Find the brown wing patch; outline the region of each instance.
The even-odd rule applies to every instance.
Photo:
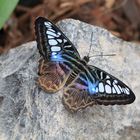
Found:
[[[39,70],[38,75],[39,73],[38,83],[41,88],[45,91],[49,93],[54,93],[60,90],[64,85],[69,75],[70,71],[63,63],[55,62],[49,62],[43,59],[40,59],[39,62]]]
[[[71,112],[75,112],[81,109],[83,109],[87,107],[87,106],[91,106],[97,103],[95,102],[94,98],[91,98],[93,97],[89,95],[86,89],[86,86],[85,86],[80,83],[80,79],[78,78],[75,79],[77,80],[74,80],[71,84],[64,88],[64,92],[63,96],[62,101],[66,109]]]

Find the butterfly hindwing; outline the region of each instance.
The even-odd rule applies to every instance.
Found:
[[[64,85],[71,70],[67,67],[66,67],[64,63],[60,63],[50,62],[46,60],[42,59],[40,59],[39,62],[39,68],[38,75],[39,73],[38,82],[39,86],[45,91],[49,93],[54,93],[61,89]]]
[[[81,72],[68,86],[64,88],[64,92],[63,99],[64,106],[72,112],[73,112],[86,107],[94,104],[107,105],[112,105],[119,104],[117,105],[126,104],[132,103],[135,99],[135,96],[131,89],[122,82],[113,76],[98,68],[93,66],[87,66],[87,68],[88,74],[84,72]]]
[[[76,49],[72,43],[70,41],[60,30],[60,29],[50,21],[42,17],[40,17],[36,19],[35,24],[36,38],[37,42],[37,46],[41,55],[42,58],[41,59],[39,62],[39,75],[38,82],[41,88],[50,93],[53,93],[59,90],[64,86],[65,82],[69,75],[71,71],[73,66],[72,67],[71,59],[80,59],[80,57]]]

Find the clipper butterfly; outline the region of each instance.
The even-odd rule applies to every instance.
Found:
[[[38,82],[40,87],[48,93],[54,93],[58,91],[62,88],[64,92],[62,99],[64,105],[69,111],[74,112],[80,109],[82,109],[95,104],[104,105],[113,105],[117,104],[119,105],[130,104],[135,100],[135,96],[131,89],[121,81],[113,76],[102,70],[94,66],[88,64],[89,60],[89,56],[85,56],[82,60],[77,50],[70,40],[68,39],[60,29],[49,20],[42,17],[38,17],[35,22],[35,26],[37,46],[40,54],[42,58],[39,61],[39,75]]]

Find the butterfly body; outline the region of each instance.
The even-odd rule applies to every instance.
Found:
[[[123,104],[130,104],[135,100],[135,96],[131,89],[121,81],[113,76],[102,70],[94,66],[88,64],[89,60],[89,56],[85,56],[82,60],[80,57],[79,53],[71,42],[58,27],[48,20],[40,16],[35,23],[35,27],[37,39],[37,45],[42,58],[39,62],[39,75],[38,82],[39,86],[43,89],[48,93],[54,93],[58,91],[63,88],[63,95],[62,100],[64,105],[69,111],[74,112],[81,109],[85,108],[94,104],[106,105]]]

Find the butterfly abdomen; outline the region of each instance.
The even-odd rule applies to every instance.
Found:
[[[72,83],[72,82],[77,76],[78,75],[74,72],[72,72],[69,76],[65,84],[65,86],[67,86]]]
[[[74,80],[76,79],[76,77],[80,74],[78,73],[84,72],[88,71],[87,70],[86,66],[89,60],[89,57],[87,56],[85,56],[82,60],[78,62],[79,61],[74,61],[76,62],[72,64],[76,64],[72,66],[73,71],[72,72],[69,77],[65,85],[67,86],[68,85]]]

